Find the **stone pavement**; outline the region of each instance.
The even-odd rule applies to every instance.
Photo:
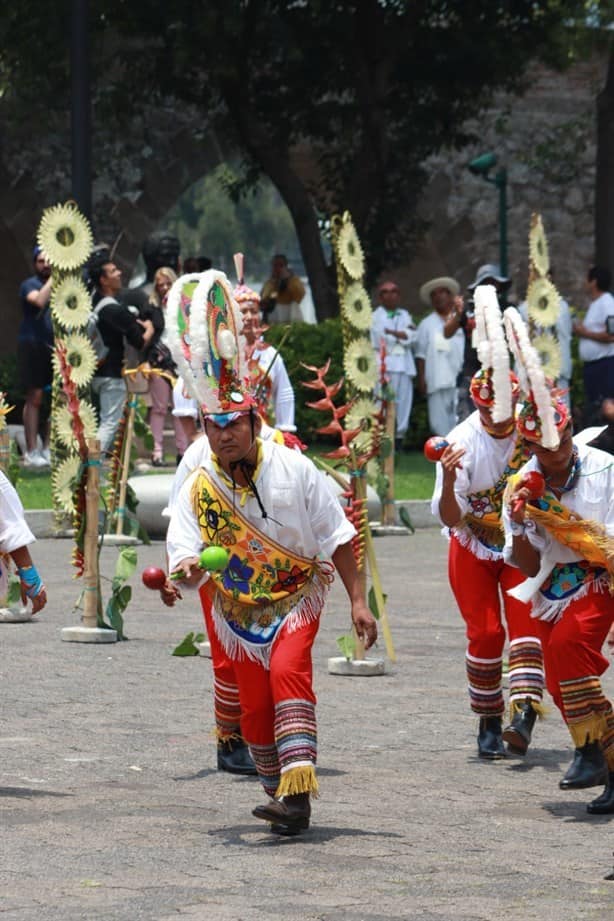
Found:
[[[445,545],[436,528],[401,537],[375,539],[399,661],[382,678],[329,677],[326,658],[337,654],[335,638],[348,628],[348,612],[342,589],[335,584],[315,648],[314,667],[318,695],[320,799],[314,805],[314,827],[302,838],[277,838],[250,811],[264,799],[256,780],[217,773],[212,736],[211,666],[208,659],[171,657],[171,650],[189,630],[200,630],[201,621],[193,600],[169,613],[134,577],[134,597],[125,617],[129,642],[98,646],[60,642],[60,628],[79,622],[71,609],[78,592],[69,564],[71,541],[46,539],[35,544],[34,555],[47,583],[51,603],[34,623],[1,626],[3,720],[0,737],[0,807],[1,811],[0,918],[18,921],[76,921],[80,919],[263,921],[375,921],[395,919],[422,921],[490,921],[503,916],[531,921],[584,921],[614,917],[614,882],[603,879],[612,870],[614,842],[610,817],[589,817],[584,804],[599,791],[561,792],[556,785],[571,756],[570,740],[556,711],[537,728],[535,744],[526,758],[484,764],[475,757],[475,721],[467,709],[463,657],[465,636],[445,578]],[[163,561],[163,544],[138,548],[139,569]],[[111,573],[117,549],[103,549],[103,571]],[[608,673],[604,685],[613,694],[614,682]]]

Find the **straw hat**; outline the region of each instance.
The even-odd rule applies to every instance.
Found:
[[[422,285],[419,291],[420,300],[427,306],[431,307],[431,293],[438,288],[445,288],[454,296],[458,295],[460,291],[460,285],[456,280],[450,277],[441,276],[431,279]]]

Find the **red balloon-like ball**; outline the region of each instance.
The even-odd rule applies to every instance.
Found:
[[[537,471],[529,471],[522,476],[522,486],[529,490],[531,500],[532,499],[538,499],[545,493],[545,480],[542,474]]]
[[[448,442],[440,436],[433,436],[426,441],[424,445],[424,456],[429,460],[433,462],[439,461],[446,448],[448,447]]]
[[[148,588],[154,590],[159,590],[166,584],[166,573],[160,568],[151,566],[143,570],[142,575],[142,583]]]

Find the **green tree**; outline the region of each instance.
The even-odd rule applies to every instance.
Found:
[[[176,0],[170,5],[156,0],[91,0],[96,82],[96,117],[118,142],[123,125],[147,134],[139,119],[154,106],[173,118],[192,112],[196,132],[216,118],[243,156],[242,175],[232,188],[237,195],[251,188],[261,173],[271,178],[292,215],[319,318],[336,312],[333,280],[321,241],[321,217],[335,211],[351,210],[364,244],[371,276],[385,264],[405,257],[423,229],[414,213],[425,179],[422,164],[429,153],[466,144],[465,122],[490,102],[496,90],[521,90],[527,63],[537,57],[561,66],[571,60],[585,31],[587,9],[598,17],[600,5],[576,0],[469,0],[453,3],[448,0],[311,0],[302,3],[285,0]],[[18,5],[4,5],[0,14],[0,85],[13,100],[52,101],[55,108],[67,96],[66,24],[70,18],[68,0],[24,0]]]

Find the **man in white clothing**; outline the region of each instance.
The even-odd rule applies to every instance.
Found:
[[[400,450],[408,428],[413,401],[413,385],[416,369],[412,348],[416,338],[416,328],[408,311],[399,307],[400,292],[397,283],[387,280],[379,286],[380,303],[373,313],[371,332],[371,340],[379,366],[379,357],[383,346],[385,353],[385,368],[389,384],[394,394],[396,410],[395,443],[396,450]]]
[[[579,337],[579,355],[584,364],[585,416],[587,421],[594,412],[600,409],[602,401],[608,397],[614,397],[614,298],[609,291],[611,284],[611,273],[608,269],[598,266],[593,266],[588,270],[586,284],[591,302],[583,322],[574,324],[573,332]]]
[[[423,319],[418,326],[415,353],[419,392],[427,396],[429,426],[432,434],[444,436],[456,425],[457,379],[462,368],[464,351],[464,334],[460,328],[448,339],[445,334],[446,322],[453,309],[462,309],[462,300],[459,296],[460,286],[454,278],[440,277],[426,282],[419,291],[422,303],[433,308],[433,312]]]

